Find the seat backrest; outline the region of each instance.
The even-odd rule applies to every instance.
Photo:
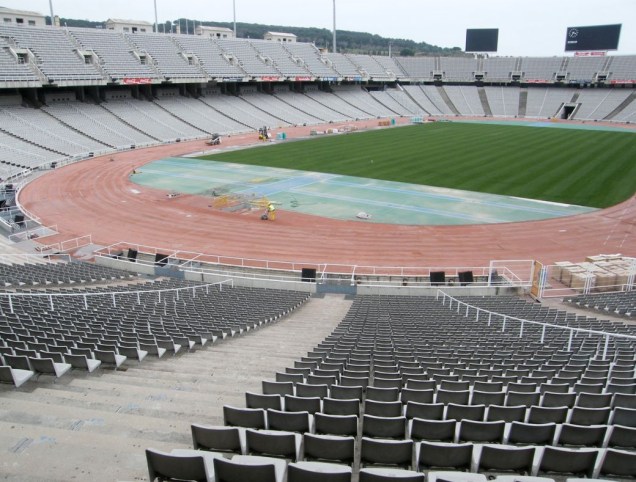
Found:
[[[388,439],[391,438],[404,438],[406,431],[406,417],[402,416],[390,417],[379,417],[365,414],[363,415],[362,428],[362,432],[363,436]]]
[[[603,442],[607,429],[607,425],[600,425],[586,426],[576,425],[568,423],[561,424],[557,445],[563,445],[586,446],[601,446]]]
[[[554,422],[555,423],[564,423],[566,420],[568,412],[568,408],[564,406],[562,407],[541,407],[532,405],[530,408],[528,418],[529,423],[541,424]]]
[[[368,386],[366,392],[366,401],[374,400],[372,401],[390,402],[397,401],[399,396],[399,390],[396,388],[382,388],[374,386]]]
[[[473,450],[473,443],[462,443],[458,444],[452,443],[438,443],[423,441],[418,446],[418,470],[434,468],[447,468],[455,470],[459,470],[470,469],[472,460]]]
[[[319,463],[315,470],[311,462],[305,462],[300,464],[292,463],[288,464],[287,477],[287,482],[351,482],[352,478],[351,468],[346,467],[342,465],[338,466],[334,464]],[[329,465],[329,471],[324,470],[325,465]]]
[[[316,397],[323,398],[329,395],[329,387],[325,384],[314,384],[296,383],[296,395],[300,397]]]
[[[202,449],[205,450],[236,453],[241,455],[242,451],[239,428],[234,427],[212,426],[204,426],[192,423],[191,428],[194,449],[198,450]]]
[[[565,473],[582,474],[587,477],[592,477],[595,463],[599,451],[591,449],[565,449],[549,446],[545,446],[539,465],[539,473],[546,473],[554,472],[559,473]]]
[[[523,422],[525,419],[526,407],[522,405],[518,406],[512,406],[490,405],[488,408],[486,419],[488,421],[502,420],[509,423],[514,421]]]
[[[178,456],[149,448],[145,450],[149,475],[149,479],[153,482],[157,479],[164,480],[193,480],[199,482],[207,482],[207,475],[204,460],[202,456]]]
[[[309,431],[309,412],[285,412],[271,409],[267,409],[267,415],[268,425],[271,430],[280,430],[293,432],[304,433]]]
[[[281,410],[282,406],[281,396],[276,394],[264,394],[249,392],[245,392],[246,402],[246,407],[249,408],[266,409],[271,408]]]
[[[223,406],[224,422],[225,426],[236,426],[260,429],[264,429],[266,425],[265,422],[265,411],[261,409],[239,408],[225,405]]]
[[[360,415],[360,403],[358,399],[344,399],[324,398],[322,412],[326,414],[335,415]]]
[[[356,436],[358,428],[358,415],[333,415],[321,413],[316,413],[314,416],[314,420],[315,432],[318,434],[327,434],[347,436]]]
[[[503,440],[505,426],[505,422],[501,421],[496,421],[488,422],[469,420],[463,420],[460,422],[459,439],[460,442],[466,441],[477,442],[502,442]]]
[[[364,406],[364,413],[370,415],[387,417],[400,416],[402,412],[403,407],[401,402],[397,401],[382,401],[370,400],[366,399]]]
[[[242,463],[220,458],[214,458],[214,469],[216,482],[231,482],[252,480],[262,482],[277,482],[276,477],[275,466],[271,464],[255,465]]]
[[[532,471],[532,467],[535,454],[535,447],[519,447],[503,446],[491,444],[483,444],[478,465],[478,472],[485,470],[506,471],[510,470],[530,474]]]
[[[463,405],[448,403],[445,419],[466,420],[483,420],[485,411],[485,405]]]
[[[405,414],[407,418],[418,418],[432,420],[442,420],[444,412],[444,404],[440,403],[418,403],[409,401],[407,404]]]
[[[332,385],[330,389],[330,397],[336,399],[347,399],[345,400],[353,399],[362,400],[363,392],[363,386],[354,386]]]
[[[552,423],[536,424],[520,422],[514,422],[511,423],[508,439],[508,443],[513,444],[552,444],[556,429],[556,423]]]
[[[434,420],[415,418],[409,422],[410,428],[409,435],[412,440],[425,440],[434,441],[453,442],[455,438],[455,433],[457,424],[456,420]]]
[[[303,436],[304,454],[306,459],[311,460],[319,460],[338,461],[349,464],[353,464],[355,448],[355,438],[352,436],[341,436],[313,434],[305,433]]]
[[[299,396],[285,395],[284,399],[285,403],[285,411],[292,412],[302,412],[304,411],[313,414],[321,410],[321,399],[318,397],[307,397]],[[267,407],[269,408],[280,409],[276,407]]]
[[[606,475],[632,477],[636,474],[636,452],[629,452],[621,450],[616,450],[610,448],[606,450],[605,456],[600,468],[600,476]]]
[[[373,439],[362,436],[361,443],[361,464],[371,464],[394,465],[409,467],[412,465],[413,451],[413,440],[391,440]]]
[[[247,454],[278,456],[288,458],[293,460],[297,460],[298,456],[296,445],[296,439],[297,435],[292,433],[279,431],[265,431],[246,429],[246,450]]]

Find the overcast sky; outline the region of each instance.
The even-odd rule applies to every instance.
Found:
[[[404,38],[445,47],[465,47],[465,32],[467,28],[499,28],[499,55],[528,56],[564,55],[565,32],[568,26],[622,24],[618,54],[636,54],[636,0],[481,0],[336,0],[337,16],[337,29],[368,32],[386,37]],[[237,22],[304,27],[333,28],[333,0],[235,0]],[[109,18],[121,18],[154,21],[154,0],[52,0],[55,15],[62,17],[103,21]],[[159,23],[183,17],[203,21],[231,22],[233,18],[233,0],[156,0]],[[50,14],[49,0],[0,0],[1,6]]]

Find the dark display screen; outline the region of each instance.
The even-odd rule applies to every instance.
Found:
[[[580,27],[568,27],[566,32],[565,51],[583,51],[606,50],[617,50],[620,35],[621,24],[613,25],[590,26]]]
[[[497,52],[498,44],[498,29],[467,29],[466,34],[466,45],[465,52]]]

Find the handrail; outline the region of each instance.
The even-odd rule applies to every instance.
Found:
[[[490,325],[493,315],[501,317],[503,322],[502,331],[505,331],[506,321],[520,322],[520,330],[519,337],[523,337],[523,329],[525,323],[542,326],[541,343],[544,343],[546,331],[547,327],[564,330],[568,330],[570,334],[568,342],[568,351],[570,351],[572,346],[573,336],[574,332],[589,334],[605,336],[605,342],[603,352],[603,359],[607,358],[608,347],[610,338],[621,338],[636,341],[636,336],[623,334],[611,333],[595,330],[564,326],[548,323],[531,320],[527,320],[508,315],[490,311],[464,302],[446,293],[441,289],[436,292],[436,300],[442,296],[442,305],[446,304],[447,297],[449,301],[449,309],[453,309],[453,302],[457,302],[457,312],[459,313],[462,306],[466,307],[464,317],[468,317],[471,308],[475,310],[475,321],[479,321],[480,313],[488,314],[488,324]]]
[[[173,259],[178,260],[181,268],[195,271],[199,269],[191,266],[195,263],[254,269],[264,269],[274,271],[299,271],[305,267],[315,267],[320,280],[324,281],[327,274],[351,278],[353,284],[357,276],[388,276],[411,277],[426,277],[435,271],[445,271],[448,276],[456,277],[461,271],[472,271],[475,276],[488,277],[491,286],[498,283],[492,283],[491,266],[382,266],[347,264],[329,263],[309,261],[272,260],[257,258],[248,258],[171,249],[145,245],[132,242],[121,241],[102,248],[94,252],[95,256],[110,257],[131,248],[139,253],[154,254],[160,253],[168,255],[168,260]],[[530,281],[525,281],[510,270],[510,275],[505,285],[530,286]],[[525,263],[529,280],[532,266],[532,260],[513,260],[509,262]]]
[[[159,303],[161,300],[161,293],[174,292],[177,294],[177,299],[179,299],[179,292],[186,290],[191,290],[194,296],[198,288],[205,288],[207,294],[211,286],[218,286],[221,292],[224,284],[229,284],[232,289],[235,282],[231,279],[227,279],[218,282],[192,286],[151,290],[123,291],[100,292],[88,293],[84,292],[80,293],[38,293],[0,292],[0,297],[8,297],[10,313],[14,313],[13,306],[13,298],[32,297],[48,297],[51,311],[55,310],[53,298],[82,297],[84,301],[84,307],[88,310],[88,297],[106,296],[111,298],[115,308],[117,306],[116,299],[116,295],[136,295],[137,300],[137,304],[141,304],[141,294],[157,294]]]

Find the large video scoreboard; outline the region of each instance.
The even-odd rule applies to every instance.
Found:
[[[621,28],[621,24],[615,24],[613,25],[585,26],[575,27],[568,27],[566,32],[565,51],[598,51],[617,50],[618,46]]]

